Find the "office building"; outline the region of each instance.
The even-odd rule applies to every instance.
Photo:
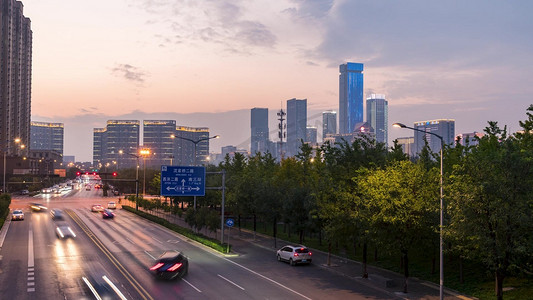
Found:
[[[437,120],[432,120],[416,122],[414,124],[414,128],[423,132],[418,131],[414,131],[414,148],[415,154],[419,154],[423,148],[426,140],[431,151],[435,153],[440,153],[441,145],[440,139],[433,135],[424,132],[431,132],[442,137],[445,145],[454,145],[455,131],[455,120],[451,119],[435,119]]]
[[[174,148],[173,155],[175,160],[174,165],[186,166],[201,165],[206,164],[209,156],[209,128],[203,127],[198,128],[182,126],[178,126],[175,128],[174,139]]]
[[[339,66],[340,73],[339,78],[339,133],[342,134],[353,132],[356,124],[362,122],[363,122],[363,64],[359,63],[353,63],[349,62]]]
[[[292,156],[296,155],[299,151],[300,147],[306,140],[307,116],[307,99],[294,99],[287,100],[287,143],[286,156]]]
[[[135,167],[137,163],[137,158],[133,155],[138,155],[140,130],[140,122],[137,120],[108,120],[106,128],[95,128],[93,131],[93,166],[102,169],[109,169],[128,168]]]
[[[388,146],[388,103],[384,95],[380,94],[373,94],[367,98],[366,104],[367,116],[367,121],[371,126],[376,138],[376,142],[380,143],[384,143],[387,148]]]
[[[458,140],[460,144],[464,146],[475,146],[479,144],[479,143],[478,139],[483,137],[484,133],[477,132],[473,132],[471,133],[465,133],[457,135],[455,139],[457,142]]]
[[[64,123],[59,123],[37,122],[33,121],[31,123],[30,134],[31,132],[30,145],[30,150],[53,150],[57,152],[61,155],[63,155],[64,139]]]
[[[268,108],[252,108],[251,111],[251,144],[250,149],[251,155],[255,155],[256,152],[264,152],[268,151],[269,143],[269,137],[268,114]]]
[[[325,139],[327,134],[336,134],[337,132],[337,113],[334,111],[326,111],[322,113],[323,119],[322,138]]]
[[[163,165],[174,165],[174,142],[171,136],[175,135],[176,123],[174,120],[143,120],[143,149],[146,149],[150,151],[150,155],[144,159],[148,168],[159,169]]]
[[[317,128],[313,126],[307,126],[306,131],[306,138],[305,142],[309,143],[312,145],[316,145],[317,143]]]
[[[328,143],[333,146],[337,144],[342,144],[346,143],[351,144],[357,139],[361,139],[361,138],[365,137],[369,139],[374,139],[376,135],[372,132],[371,127],[367,122],[360,122],[355,125],[353,132],[341,134],[342,133],[334,134],[328,134],[324,140],[324,143]]]
[[[23,162],[23,157],[28,157],[30,146],[31,100],[32,58],[32,32],[30,19],[23,15],[23,5],[21,1],[7,0],[0,0],[2,8],[0,12],[1,28],[0,38],[1,42],[0,61],[0,147],[5,159],[0,160],[0,168],[4,170],[4,174],[8,175],[13,174],[13,170],[20,164],[28,165],[28,162]],[[5,160],[7,165],[2,165]]]

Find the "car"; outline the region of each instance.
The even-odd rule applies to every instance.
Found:
[[[47,209],[47,207],[41,204],[35,203],[30,203],[30,208],[35,212],[39,212],[48,210]]]
[[[86,191],[91,191],[91,186],[90,185],[86,185]]]
[[[165,251],[157,260],[155,264],[151,267],[149,269],[153,274],[157,278],[171,280],[171,279],[182,278],[188,273],[188,259],[182,252],[176,251]]]
[[[312,262],[312,254],[307,247],[303,246],[298,246],[286,245],[277,251],[277,261],[284,261],[289,262],[290,266],[294,266],[299,263],[307,263],[307,264]]]
[[[63,212],[59,209],[52,209],[50,213],[51,216],[53,220],[63,220]]]
[[[71,238],[75,238],[76,236],[76,235],[70,227],[66,224],[61,224],[56,227],[56,234],[58,238],[62,239]]]
[[[116,209],[117,207],[116,202],[112,201],[108,203],[108,209]]]
[[[121,195],[120,194],[119,190],[115,189],[113,191],[113,195],[117,196]]]
[[[20,195],[29,195],[29,190],[25,189],[26,190],[21,190],[20,193]]]
[[[24,220],[24,214],[22,210],[13,210],[12,215],[12,220]]]
[[[91,211],[94,212],[100,212],[104,210],[104,207],[102,205],[98,204],[93,204],[91,208]]]
[[[102,212],[102,216],[104,219],[109,218],[114,218],[114,214],[115,215],[110,209],[104,209]]]

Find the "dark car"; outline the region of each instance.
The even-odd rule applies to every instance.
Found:
[[[50,214],[53,220],[63,220],[63,214],[61,210],[57,209],[52,209],[54,210],[51,210]]]
[[[71,238],[75,238],[76,236],[76,235],[70,227],[66,224],[61,224],[56,227],[56,234],[58,238],[62,239]]]
[[[114,212],[109,209],[104,209],[102,212],[102,216],[104,219],[109,218],[114,218]]]
[[[179,278],[183,278],[188,272],[188,261],[187,257],[180,252],[176,251],[165,251],[159,258],[156,262],[149,270],[158,278],[165,279],[169,280]]]

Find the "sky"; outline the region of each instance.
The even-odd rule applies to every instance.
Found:
[[[495,121],[513,131],[519,130],[518,121],[526,119],[526,110],[533,102],[533,26],[533,1],[463,0],[436,1],[418,0],[388,1],[364,0],[95,0],[89,1],[23,0],[25,17],[30,18],[33,33],[32,120],[65,123],[64,155],[75,155],[78,161],[92,161],[92,129],[104,127],[108,119],[132,119],[145,120],[167,117],[184,126],[209,126],[212,135],[218,134],[222,138],[211,141],[211,152],[220,152],[221,146],[234,145],[249,149],[250,109],[254,107],[270,108],[271,129],[275,129],[275,111],[286,107],[286,99],[308,99],[309,125],[320,125],[317,116],[324,110],[338,110],[339,65],[348,62],[364,63],[364,98],[373,93],[385,94],[389,104],[389,123],[399,122],[411,125],[415,122],[439,118],[456,120],[456,134],[483,130],[489,121]],[[411,132],[389,127],[389,141],[402,136],[412,136]]]

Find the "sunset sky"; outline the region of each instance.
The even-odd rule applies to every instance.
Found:
[[[308,111],[338,110],[338,66],[348,61],[364,63],[365,97],[372,93],[385,94],[389,102],[389,123],[401,122],[406,124],[436,118],[456,119],[456,134],[483,130],[489,120],[497,121],[514,131],[518,130],[518,120],[524,120],[526,108],[533,103],[533,2],[484,0],[457,1],[255,0],[91,0],[23,0],[25,16],[32,20],[33,43],[32,120],[65,123],[65,155],[76,155],[78,160],[92,160],[92,127],[104,127],[106,119],[121,119],[125,116],[147,119],[159,113],[215,113],[263,107],[278,109],[290,98],[308,98]],[[250,138],[249,117],[235,124],[232,130],[209,125],[213,134],[219,134],[223,137],[212,144],[211,151],[219,152],[221,146],[241,144],[244,138]],[[389,140],[412,133],[390,128]],[[202,119],[196,124],[184,124],[177,120],[178,125],[202,126]]]

